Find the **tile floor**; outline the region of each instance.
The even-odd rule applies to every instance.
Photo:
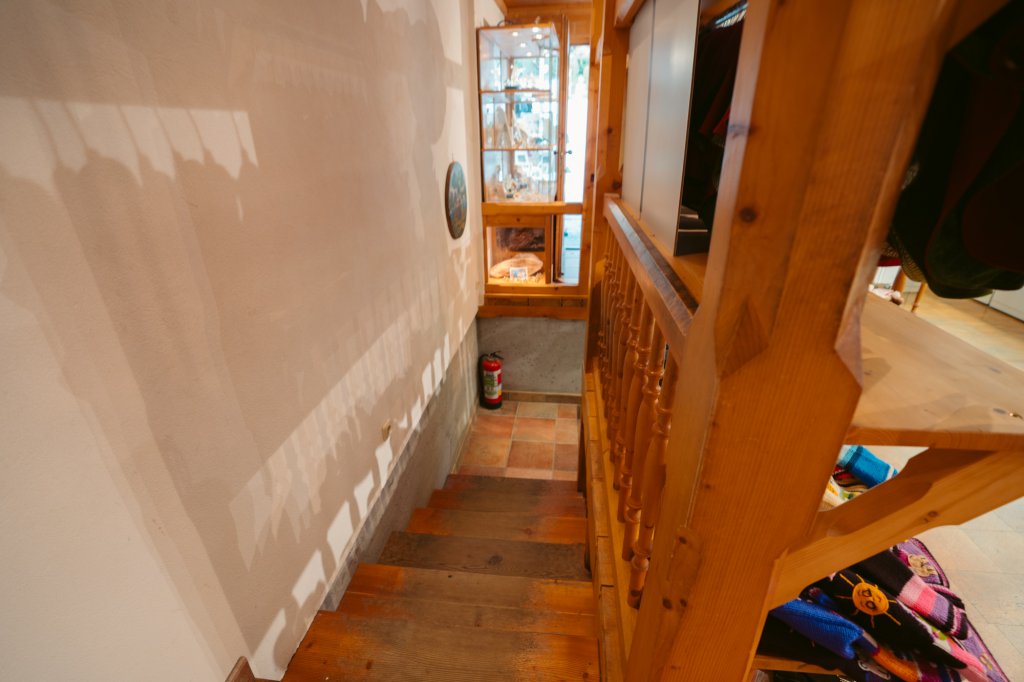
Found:
[[[962,525],[935,528],[920,535],[946,571],[953,587],[965,600],[969,617],[1011,680],[1024,682],[1024,498]],[[1024,323],[973,301],[943,300],[929,293],[923,300],[918,315],[955,336],[1024,371]],[[871,449],[900,469],[920,449],[879,447]]]
[[[468,438],[461,455],[458,472],[462,474],[562,480],[577,480],[579,430],[578,406],[573,404],[505,401],[499,411],[479,408]]]

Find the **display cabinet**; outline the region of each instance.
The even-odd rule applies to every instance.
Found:
[[[565,20],[479,28],[478,32],[480,133],[485,257],[485,307],[502,306],[495,314],[516,314],[513,308],[528,306],[531,315],[547,305],[557,307],[559,316],[585,314],[583,307],[567,312],[567,306],[585,301],[586,292],[579,284],[579,263],[571,261],[572,271],[566,276],[561,245],[567,214],[578,222],[583,204],[565,202],[566,134],[568,91],[568,29]],[[585,129],[577,136],[585,137]]]
[[[496,28],[480,28],[479,33],[479,56],[482,163],[484,195],[487,202],[551,202],[557,198],[560,172],[560,80],[559,75],[560,43],[555,24],[536,24]]]

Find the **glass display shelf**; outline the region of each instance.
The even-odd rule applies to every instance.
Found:
[[[559,74],[560,51],[558,34],[551,23],[479,29],[480,116],[482,167],[485,202],[550,202],[555,200],[558,188],[559,160],[560,83]]]

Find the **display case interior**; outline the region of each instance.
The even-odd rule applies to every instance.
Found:
[[[487,260],[489,284],[545,284],[551,282],[552,242],[550,237],[551,227],[551,218],[547,216],[532,217],[515,219],[514,224],[497,224],[489,226],[487,238],[488,254]]]
[[[549,202],[556,200],[559,174],[559,68],[560,50],[558,34],[553,23],[479,29],[482,165],[485,200],[491,202]]]

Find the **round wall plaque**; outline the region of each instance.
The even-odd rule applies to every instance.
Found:
[[[449,166],[446,179],[445,206],[448,229],[453,239],[458,239],[464,232],[467,214],[468,203],[465,177],[461,164],[455,160]]]

